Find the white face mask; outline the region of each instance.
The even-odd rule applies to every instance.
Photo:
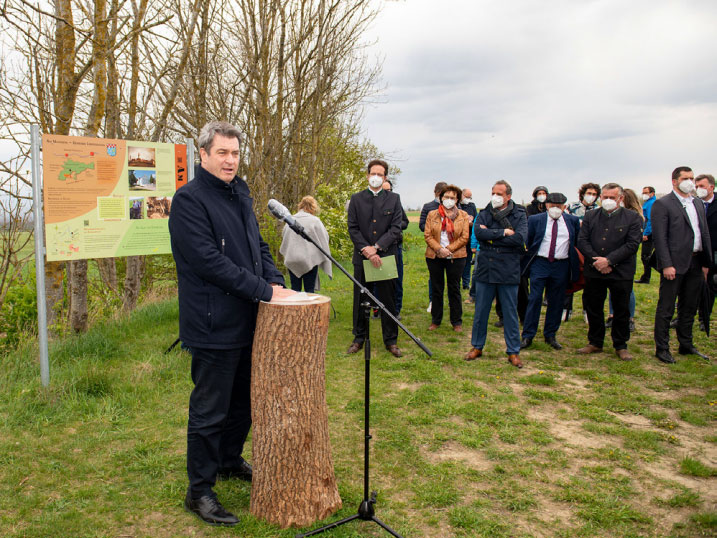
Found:
[[[590,205],[595,202],[596,197],[593,195],[586,194],[583,199],[586,204],[589,205]]]
[[[383,184],[384,180],[382,176],[376,175],[370,175],[368,181],[370,186],[375,189],[380,188]]]
[[[562,213],[562,209],[558,207],[549,207],[547,211],[549,217],[555,220],[559,219]]]
[[[453,208],[455,206],[456,202],[455,200],[451,199],[446,199],[444,198],[442,202],[443,206],[447,209],[449,210]]]
[[[682,181],[679,185],[679,188],[683,193],[688,194],[695,190],[695,185],[694,181],[690,180],[684,180],[686,181]]]
[[[650,199],[651,195],[649,194],[644,194],[643,192],[642,197],[643,201],[646,201]]]
[[[611,212],[617,208],[618,204],[615,200],[609,199],[603,199],[602,204],[602,208],[606,210],[607,212]]]
[[[503,206],[504,202],[504,200],[502,196],[498,195],[492,195],[491,200],[491,204],[493,208],[498,208]]]
[[[468,197],[467,198],[463,198],[462,204],[466,205],[472,203],[472,198]]]
[[[700,187],[699,186],[696,190],[696,192],[697,196],[701,199],[706,199],[708,196],[708,190],[704,188]]]
[[[541,194],[537,196],[536,199],[539,203],[544,203],[547,197],[546,195],[542,194]]]

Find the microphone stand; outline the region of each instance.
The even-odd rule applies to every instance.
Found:
[[[366,338],[364,344],[365,375],[364,384],[364,466],[363,470],[364,492],[363,497],[356,514],[306,533],[298,533],[295,538],[302,538],[319,534],[358,519],[364,521],[373,521],[395,538],[404,538],[375,516],[376,491],[371,492],[369,497],[369,442],[371,438],[369,424],[370,392],[370,325],[372,302],[365,300],[360,303],[364,311],[366,327]],[[294,221],[291,225],[283,219],[293,231],[312,244],[351,280],[360,289],[360,293],[372,301],[384,314],[389,316],[429,357],[433,354],[419,338],[412,334],[374,295],[327,252],[305,233],[304,228]]]

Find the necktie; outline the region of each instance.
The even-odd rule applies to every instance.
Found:
[[[550,243],[548,257],[549,262],[553,262],[555,258],[555,254],[556,244],[558,232],[558,224],[557,220],[553,220],[551,240]]]

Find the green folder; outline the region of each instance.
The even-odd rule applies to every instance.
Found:
[[[364,273],[366,282],[372,282],[393,279],[398,277],[395,255],[391,255],[381,258],[382,264],[378,269],[374,267],[369,260],[363,260]]]

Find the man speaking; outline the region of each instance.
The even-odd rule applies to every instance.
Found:
[[[210,122],[201,129],[199,140],[201,163],[194,180],[179,189],[174,196],[169,221],[172,249],[178,276],[180,338],[192,351],[191,375],[195,386],[189,401],[187,464],[189,484],[184,507],[209,524],[230,526],[238,523],[238,518],[223,508],[212,489],[218,477],[251,480],[252,468],[240,455],[251,425],[250,395],[251,349],[259,301],[269,301],[295,292],[283,289],[284,279],[275,266],[268,247],[261,237],[246,183],[238,175],[240,133],[236,127],[225,122]]]

